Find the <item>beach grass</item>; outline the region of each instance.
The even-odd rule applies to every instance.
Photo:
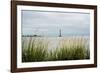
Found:
[[[43,44],[43,41],[42,43],[43,40],[39,40],[33,39],[33,41],[31,37],[30,40],[28,44],[28,47],[27,48],[23,47],[22,54],[22,62],[32,62],[43,61],[47,52],[46,53],[47,49],[46,47],[47,45],[48,44]],[[23,43],[24,45],[24,42]]]
[[[72,39],[73,38],[69,39],[61,39],[57,47],[52,49],[53,50],[48,50],[49,44],[48,39],[44,40],[45,39],[41,39],[37,38],[39,39],[35,38],[33,40],[31,36],[28,43],[28,45],[29,46],[25,47],[25,42],[27,42],[25,39],[22,43],[22,62],[32,62],[47,61],[52,61],[67,60],[79,60],[88,59],[90,58],[90,54],[89,47],[86,47],[85,40],[86,39],[80,38],[76,39],[75,37]]]

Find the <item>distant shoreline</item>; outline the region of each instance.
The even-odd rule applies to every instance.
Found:
[[[31,37],[33,36],[29,37],[30,36],[26,37],[28,36],[22,36],[22,38],[40,38],[44,39],[42,38],[46,39],[50,38],[48,39],[53,38],[51,39],[55,38],[59,38],[57,39],[62,38],[74,38],[72,39],[77,38],[81,38],[79,39],[84,38],[85,38],[89,40],[91,38],[88,36],[72,36],[60,37]]]
[[[34,38],[38,37],[36,38],[40,37],[43,38],[41,37],[46,38],[50,38],[48,37],[52,38],[55,37],[53,38],[58,38],[59,36],[40,36],[28,35],[22,35],[22,37],[36,37]],[[89,38],[91,36],[87,35],[82,35],[84,36],[80,35],[70,35],[66,36],[60,36],[62,37],[84,37]]]

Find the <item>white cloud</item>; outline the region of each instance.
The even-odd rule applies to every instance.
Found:
[[[34,32],[34,30],[38,29],[38,33],[44,32],[48,32],[48,33],[52,31],[53,33],[53,31],[56,32],[50,35],[53,35],[58,33],[57,31],[57,27],[58,29],[60,28],[64,30],[66,30],[62,32],[67,35],[67,31],[72,34],[73,34],[73,31],[78,34],[84,33],[84,35],[87,34],[89,34],[90,20],[90,15],[85,13],[74,13],[70,12],[72,13],[62,12],[49,12],[33,11],[22,11],[22,23],[23,33],[26,34],[33,34],[30,32]]]

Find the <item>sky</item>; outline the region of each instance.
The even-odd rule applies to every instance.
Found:
[[[43,11],[27,10],[23,10],[21,11],[21,15],[22,31],[22,35],[36,35],[50,37],[55,37],[59,36],[59,30],[61,30],[61,35],[64,36],[89,36],[90,32],[90,14],[88,13],[84,13],[68,12],[61,12],[47,11]]]

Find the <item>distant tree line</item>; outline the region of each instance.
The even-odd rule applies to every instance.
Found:
[[[37,35],[22,35],[22,37],[41,37],[43,36]]]

